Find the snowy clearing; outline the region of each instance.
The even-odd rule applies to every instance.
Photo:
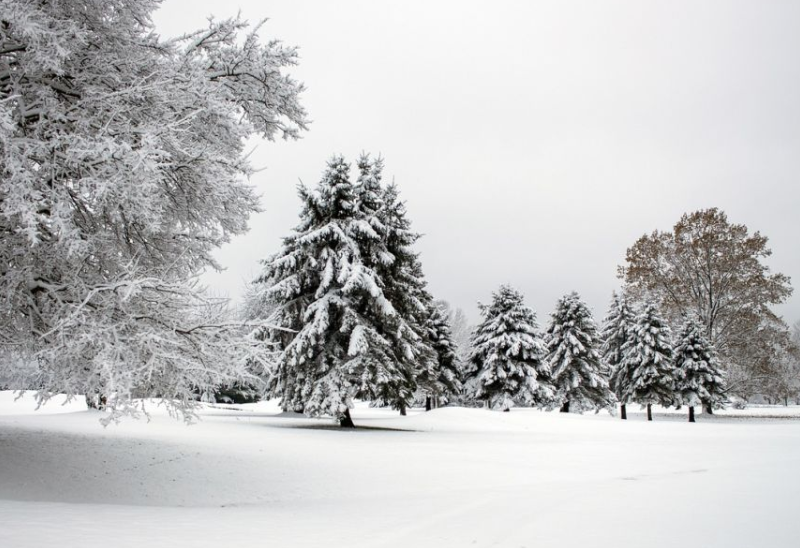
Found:
[[[157,411],[150,422],[130,420],[104,428],[98,423],[101,413],[85,411],[82,399],[63,406],[55,399],[37,412],[31,397],[16,400],[11,392],[0,392],[0,546],[7,548],[50,545],[91,547],[230,546],[506,546],[510,547],[741,546],[795,547],[800,535],[796,514],[800,483],[800,407],[759,407],[721,412],[716,418],[700,415],[697,424],[685,424],[683,412],[659,412],[651,424],[634,408],[627,423],[604,414],[579,416],[515,408],[510,414],[452,407],[403,417],[389,410],[358,407],[352,416],[361,429],[343,432],[325,421],[280,414],[273,402],[239,406],[206,406],[200,423],[188,427]],[[791,420],[769,420],[758,416],[782,416]]]

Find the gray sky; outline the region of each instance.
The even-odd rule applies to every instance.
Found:
[[[425,234],[418,247],[433,294],[465,309],[475,321],[477,300],[487,301],[495,287],[507,281],[523,291],[543,325],[561,294],[577,289],[593,308],[598,321],[604,314],[626,249],[644,232],[670,229],[683,212],[715,206],[727,212],[730,220],[770,237],[771,267],[800,283],[800,58],[800,1],[620,1],[482,2],[352,1],[166,0],[154,19],[165,37],[203,26],[206,16],[227,17],[240,10],[249,21],[270,18],[260,35],[301,47],[301,64],[291,73],[309,87],[302,99],[314,124],[300,142],[259,143],[252,160],[265,170],[251,178],[263,196],[264,212],[251,219],[251,230],[216,255],[228,271],[203,278],[213,291],[236,298],[258,270],[258,261],[277,250],[281,239],[296,223],[300,205],[295,188],[299,179],[314,186],[333,152],[354,160],[362,150],[385,156],[385,175],[396,179],[416,230]],[[778,310],[790,323],[800,319],[800,292]]]

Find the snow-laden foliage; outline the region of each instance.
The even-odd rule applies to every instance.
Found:
[[[492,304],[479,306],[484,320],[475,328],[472,339],[472,351],[470,360],[474,368],[470,385],[474,386],[475,398],[487,401],[492,408],[510,409],[514,402],[544,406],[550,404],[554,394],[554,389],[550,381],[550,370],[544,358],[546,350],[538,328],[534,311],[523,304],[523,295],[508,285],[503,285],[492,296]]]
[[[442,311],[447,319],[453,341],[456,347],[462,369],[461,378],[465,378],[463,369],[469,359],[471,334],[474,328],[470,323],[463,309],[451,306],[446,300],[437,300],[437,305]]]
[[[248,136],[295,138],[305,127],[305,113],[297,98],[303,88],[283,71],[297,61],[296,49],[258,40],[259,25],[250,29],[240,18],[209,22],[208,27],[174,39],[163,39],[155,33],[150,14],[159,6],[156,0],[75,0],[55,2],[0,1],[0,326],[0,353],[12,352],[30,367],[9,369],[10,360],[0,357],[15,385],[55,392],[107,394],[111,405],[124,408],[133,393],[155,394],[188,402],[194,393],[237,378],[250,344],[239,340],[248,331],[227,321],[221,307],[205,300],[193,280],[203,269],[217,267],[211,253],[221,244],[246,230],[248,216],[259,208],[255,192],[244,180],[252,172],[243,147]]]
[[[609,367],[611,374],[609,381],[610,388],[622,402],[622,388],[630,385],[631,379],[625,376],[631,372],[622,366],[623,356],[623,347],[631,335],[636,318],[635,312],[624,293],[613,293],[611,304],[604,322],[601,337],[603,341],[602,358]]]
[[[424,325],[425,329],[425,340],[435,352],[435,359],[426,361],[428,366],[420,371],[417,382],[423,391],[429,405],[431,399],[439,403],[445,403],[455,398],[461,392],[461,368],[456,346],[452,339],[450,328],[444,311],[432,302],[429,306],[428,316]]]
[[[676,384],[675,388],[678,403],[690,406],[701,406],[715,408],[721,407],[727,402],[721,368],[715,349],[704,333],[704,329],[695,319],[689,319],[685,323],[680,332],[673,350],[673,358],[676,371]]]
[[[461,388],[459,367],[460,363],[447,320],[428,290],[420,259],[412,247],[421,235],[412,231],[405,204],[400,198],[397,186],[393,183],[381,190],[382,204],[377,213],[382,225],[386,249],[392,258],[391,262],[381,262],[376,267],[383,281],[387,297],[420,337],[417,345],[418,373],[416,380],[420,391],[428,403],[432,400],[436,403],[451,401]],[[372,192],[362,192],[362,201],[368,202]],[[371,185],[363,185],[368,190]]]
[[[676,401],[675,388],[675,372],[672,353],[671,332],[666,320],[660,315],[657,305],[653,302],[647,302],[637,317],[630,337],[623,347],[623,358],[619,367],[623,372],[619,374],[620,384],[620,392],[619,399],[621,403],[658,404],[665,406],[673,405]]]
[[[412,247],[421,235],[412,231],[405,204],[400,198],[397,186],[393,183],[381,189],[381,208],[376,212],[382,227],[383,241],[391,261],[380,261],[376,266],[384,285],[385,294],[398,312],[418,336],[416,344],[417,368],[416,384],[425,399],[431,398],[437,401],[454,392],[458,385],[451,373],[452,364],[440,339],[450,335],[429,324],[436,307],[433,298],[428,290],[419,256]],[[406,402],[389,402],[402,409]],[[373,171],[379,173],[383,163],[377,163],[378,169]],[[366,181],[375,180],[374,176]]]
[[[601,358],[599,351],[601,343],[593,317],[589,309],[575,291],[559,299],[544,338],[548,352],[547,358],[558,400],[563,404],[563,410],[597,410],[611,407],[614,402],[614,396],[609,388],[609,369]]]
[[[388,250],[386,226],[382,218],[384,199],[380,184],[381,162],[363,158],[358,161],[359,176],[356,185],[350,181],[350,166],[341,156],[331,158],[316,191],[300,187],[300,196],[304,204],[299,225],[284,241],[282,250],[264,262],[264,270],[256,281],[277,306],[271,321],[278,329],[269,329],[269,336],[279,344],[282,352],[269,381],[270,394],[280,398],[283,409],[303,411],[310,415],[328,414],[343,419],[354,397],[396,405],[401,408],[409,401],[415,389],[418,364],[425,354],[433,357],[433,352],[421,339],[415,317],[401,313],[401,301],[391,301],[401,289],[382,276],[400,259]],[[410,276],[404,270],[397,275]]]

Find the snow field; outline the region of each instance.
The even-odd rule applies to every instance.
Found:
[[[29,398],[14,402],[9,392],[0,392],[0,545],[4,548],[50,545],[91,547],[110,546],[427,546],[649,546],[746,546],[795,547],[800,530],[795,514],[800,488],[800,421],[699,417],[694,426],[661,413],[649,424],[635,407],[628,422],[605,415],[568,415],[517,408],[508,413],[450,407],[400,418],[394,411],[359,406],[352,415],[361,429],[345,431],[330,427],[332,422],[279,413],[273,402],[241,406],[205,406],[200,422],[188,427],[156,410],[150,422],[130,420],[104,428],[98,423],[101,413],[85,411],[81,400],[62,407],[55,401],[35,412]],[[783,411],[798,418],[800,410],[796,407]]]

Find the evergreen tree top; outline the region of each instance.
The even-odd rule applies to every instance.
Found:
[[[470,359],[481,361],[487,352],[494,352],[501,348],[510,355],[524,354],[524,359],[530,358],[539,361],[544,351],[544,346],[538,335],[538,328],[535,312],[530,308],[524,305],[524,296],[509,285],[505,284],[492,294],[492,301],[490,305],[478,304],[485,319],[476,328],[472,339],[473,351]]]
[[[370,160],[370,155],[363,152],[356,162],[359,174],[355,187],[362,209],[370,214],[374,214],[381,210],[385,206],[384,191],[382,184],[383,159],[379,156],[374,160]]]
[[[478,303],[483,317],[489,321],[490,330],[503,331],[513,328],[526,332],[535,332],[535,314],[532,309],[524,305],[524,296],[508,284],[503,284],[497,291],[492,294],[492,302],[488,305]]]
[[[596,325],[591,312],[588,307],[581,299],[578,293],[574,291],[560,299],[557,303],[555,311],[551,314],[552,322],[548,331],[557,331],[569,328],[574,328],[584,331],[596,332]]]
[[[619,293],[615,291],[612,295],[612,301],[603,324],[603,329],[601,335],[603,342],[602,354],[606,362],[614,369],[623,358],[622,348],[630,336],[636,321],[636,314],[629,302],[625,293]]]
[[[637,316],[635,325],[633,329],[636,336],[636,344],[658,350],[658,351],[671,357],[671,330],[666,320],[661,314],[658,306],[655,302],[649,301],[644,306],[640,314]]]

